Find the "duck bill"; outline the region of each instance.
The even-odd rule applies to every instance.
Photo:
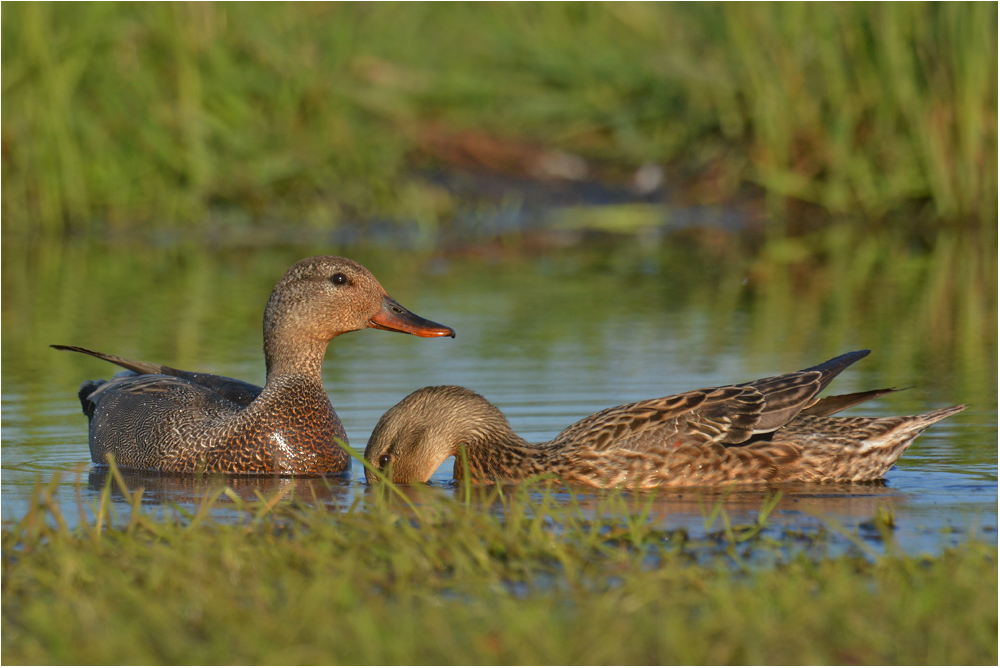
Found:
[[[411,334],[422,337],[439,337],[444,336],[455,337],[455,332],[452,328],[430,321],[410,312],[390,297],[386,296],[383,300],[382,307],[369,321],[369,326],[373,328]]]

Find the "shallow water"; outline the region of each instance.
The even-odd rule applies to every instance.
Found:
[[[89,464],[86,422],[75,394],[82,379],[112,376],[116,369],[100,361],[47,348],[48,343],[76,344],[125,356],[263,382],[260,321],[269,290],[291,262],[311,254],[340,252],[365,262],[392,295],[416,313],[456,328],[457,339],[422,339],[372,330],[345,335],[330,344],[323,379],[353,446],[361,452],[380,415],[409,392],[431,384],[462,384],[484,394],[506,413],[516,431],[531,441],[547,440],[574,421],[606,407],[686,390],[748,380],[810,366],[849,350],[871,348],[873,353],[839,377],[829,390],[838,394],[882,387],[912,387],[844,414],[869,415],[911,414],[964,402],[970,409],[929,428],[879,484],[788,486],[771,519],[772,525],[794,531],[836,526],[875,544],[878,535],[865,528],[882,506],[894,513],[898,546],[910,552],[932,552],[972,536],[997,540],[997,339],[962,331],[942,346],[930,324],[924,332],[906,301],[850,309],[852,296],[810,278],[761,284],[746,267],[679,262],[685,258],[666,242],[624,241],[602,247],[526,254],[502,252],[451,254],[317,247],[205,249],[172,244],[161,248],[73,244],[4,252],[2,379],[2,516],[5,523],[23,515],[37,480],[64,473],[57,495],[63,508],[78,508],[74,480],[80,476],[84,504],[96,500],[107,474]],[[733,523],[753,523],[767,490],[743,489],[724,493],[718,490],[672,490],[656,496],[650,522],[705,533],[705,515],[719,502]],[[330,481],[233,479],[228,484],[247,498],[288,488],[302,498],[347,506],[368,491],[358,462],[348,476]],[[130,485],[143,485],[147,504],[195,504],[213,482],[155,476],[129,477]],[[451,490],[451,460],[434,475],[433,485]],[[120,496],[113,496],[121,515],[128,511]],[[584,489],[581,503],[598,496]],[[224,503],[217,519],[228,520]]]

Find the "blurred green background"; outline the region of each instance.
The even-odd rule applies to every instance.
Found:
[[[89,333],[116,319],[122,289],[142,296],[127,316],[159,323],[155,294],[170,292],[183,301],[200,289],[219,314],[225,297],[186,273],[196,257],[209,266],[234,249],[265,265],[264,248],[288,262],[312,253],[366,254],[388,279],[404,264],[415,282],[434,258],[486,257],[515,267],[519,256],[554,257],[569,246],[596,249],[601,259],[580,264],[621,276],[649,273],[683,277],[684,289],[670,291],[671,304],[695,298],[704,305],[750,302],[771,325],[761,340],[785,341],[797,331],[881,328],[909,360],[936,358],[947,368],[996,373],[997,293],[997,5],[993,3],[782,3],[778,4],[484,3],[6,3],[2,4],[3,304],[7,353],[20,348],[19,360],[51,357],[37,346],[38,338],[69,330],[66,312],[88,312]],[[193,351],[220,347],[222,328],[189,323],[174,309],[185,337],[181,361],[202,361]],[[261,295],[281,271],[276,267],[259,278]],[[126,257],[147,257],[149,277]],[[260,305],[246,305],[253,323]]]
[[[449,224],[458,205],[454,192],[422,176],[429,170],[469,167],[546,179],[568,177],[623,184],[645,163],[661,166],[685,203],[721,204],[748,197],[761,204],[771,238],[795,230],[797,217],[825,224],[847,219],[868,230],[874,224],[931,246],[941,230],[980,235],[995,248],[997,211],[997,4],[991,3],[630,4],[243,3],[4,3],[2,8],[3,228],[5,239],[125,229],[280,226],[334,228],[349,220],[415,221],[432,230]]]

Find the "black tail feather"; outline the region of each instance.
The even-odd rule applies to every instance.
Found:
[[[80,387],[78,392],[78,396],[80,400],[83,412],[88,418],[92,418],[95,407],[95,403],[90,398],[95,391],[108,381],[102,380],[88,380],[83,382]]]
[[[839,395],[833,395],[816,400],[813,404],[803,409],[798,415],[820,417],[829,416],[851,407],[887,394],[903,391],[892,388],[886,388],[869,391]]]

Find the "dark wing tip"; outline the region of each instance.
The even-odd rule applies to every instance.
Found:
[[[804,371],[809,371],[832,372],[836,375],[849,366],[870,354],[872,350],[860,350],[843,354],[812,367],[801,370]]]

